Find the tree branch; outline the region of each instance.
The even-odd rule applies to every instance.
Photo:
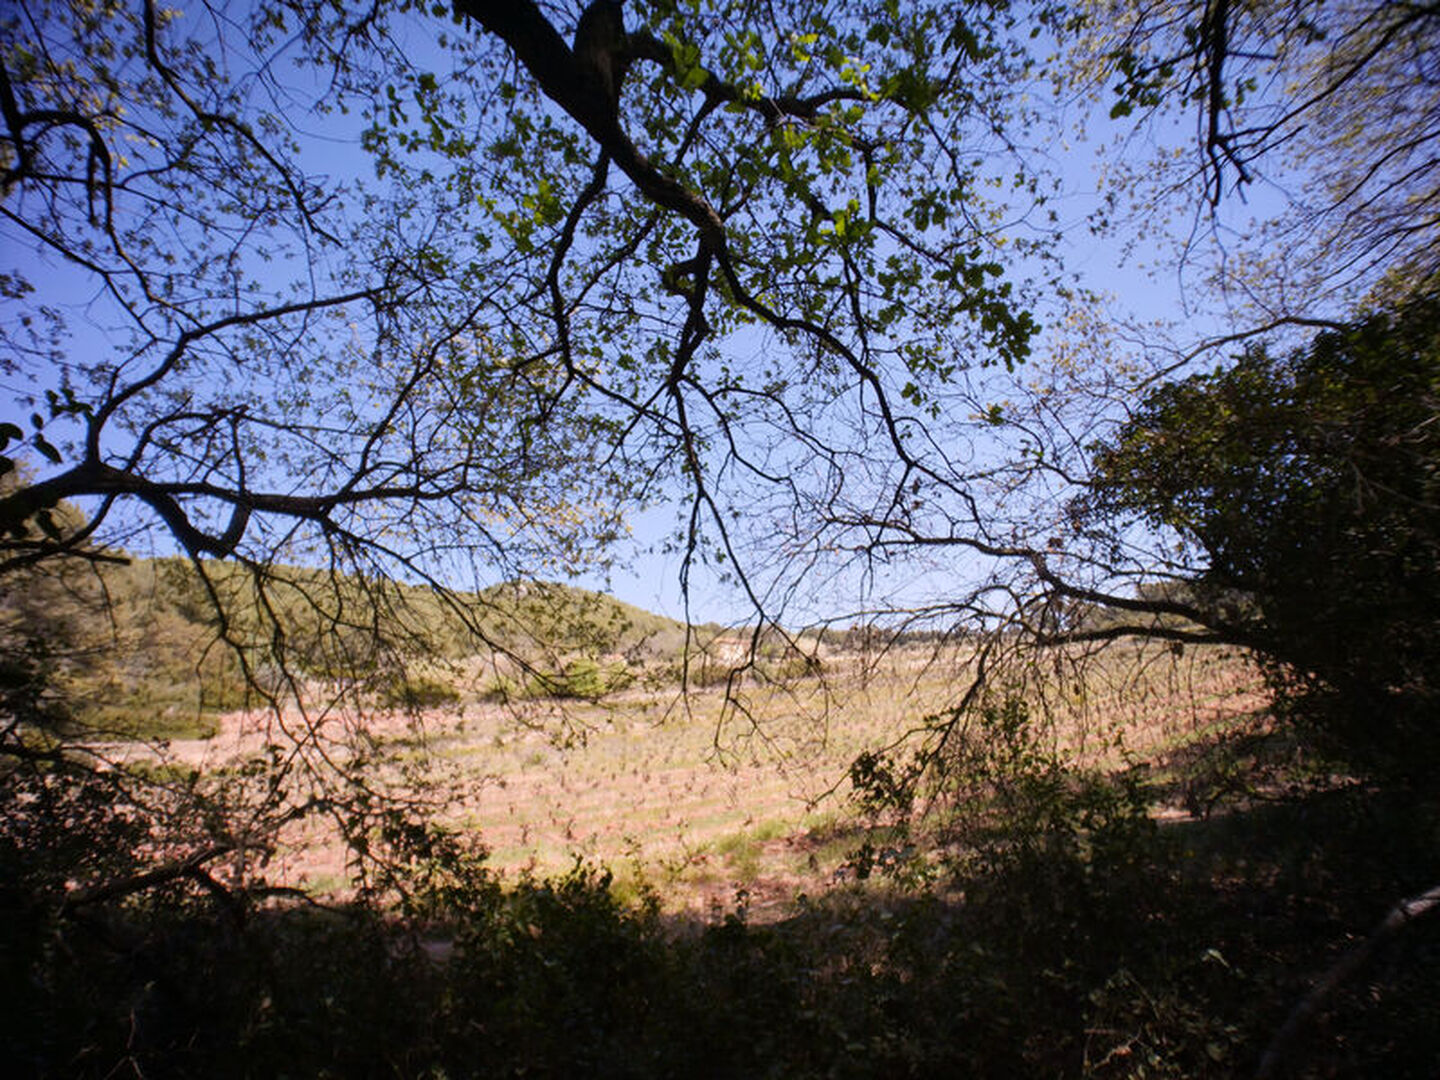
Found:
[[[202,869],[205,864],[235,849],[232,843],[220,843],[204,849],[180,860],[171,861],[153,869],[88,888],[70,891],[62,901],[60,911],[63,916],[83,907],[123,897],[183,878],[204,879],[219,887]]]
[[[1397,903],[1370,935],[1345,953],[1336,963],[1332,965],[1290,1012],[1284,1023],[1265,1050],[1255,1074],[1256,1080],[1265,1080],[1276,1075],[1298,1036],[1324,1003],[1337,989],[1363,969],[1379,948],[1412,923],[1440,907],[1440,885]]]

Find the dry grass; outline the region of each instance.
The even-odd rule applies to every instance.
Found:
[[[876,657],[831,653],[818,674],[770,684],[749,677],[732,686],[631,689],[598,703],[529,701],[507,705],[470,701],[415,717],[376,712],[358,721],[368,735],[402,762],[418,763],[457,793],[450,824],[480,832],[496,868],[509,874],[563,872],[578,858],[610,866],[621,889],[653,888],[669,910],[703,910],[731,904],[742,889],[755,915],[778,909],[803,891],[813,895],[834,883],[850,849],[858,843],[861,823],[848,799],[847,768],[860,752],[892,744],[946,712],[973,679],[972,649],[910,646]],[[1255,670],[1242,657],[1210,648],[1183,653],[1131,646],[1111,648],[1100,658],[1054,653],[1025,670],[1026,689],[1057,748],[1077,763],[1105,765],[1160,755],[1205,734],[1225,729],[1264,706]],[[171,744],[171,753],[200,768],[217,769],[276,740],[276,725],[253,717],[231,716],[213,740]],[[323,892],[345,881],[340,851],[309,836],[282,853],[277,867]],[[326,720],[337,730],[356,718]]]

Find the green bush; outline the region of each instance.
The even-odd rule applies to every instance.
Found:
[[[1190,592],[1201,621],[1267,657],[1280,706],[1345,755],[1386,774],[1432,785],[1440,775],[1440,432],[1440,297],[1432,296],[1315,337],[1309,346],[1281,358],[1252,346],[1231,367],[1157,388],[1109,442],[1096,448],[1097,482],[1082,510],[1092,518],[1126,523],[1135,519],[1174,530],[1199,553]]]
[[[545,696],[595,701],[631,685],[633,676],[624,660],[604,665],[594,659],[576,659],[567,663],[560,673],[534,675],[527,685],[531,696]]]
[[[516,680],[505,675],[498,675],[489,683],[481,693],[481,700],[492,703],[504,704],[515,700],[524,695],[522,687]]]
[[[390,681],[381,690],[379,700],[382,707],[413,712],[456,704],[460,701],[460,694],[452,684],[433,676],[412,675]]]

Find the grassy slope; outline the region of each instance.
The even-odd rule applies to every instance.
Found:
[[[104,737],[203,737],[214,732],[216,714],[254,704],[258,699],[242,668],[242,656],[259,686],[272,685],[281,676],[268,647],[277,626],[283,630],[291,671],[301,677],[375,681],[380,690],[412,671],[428,680],[457,678],[456,662],[494,669],[496,653],[512,653],[538,672],[561,671],[573,657],[615,655],[636,663],[660,663],[676,656],[686,640],[683,625],[598,594],[558,584],[509,584],[441,599],[427,589],[392,583],[370,583],[305,568],[271,567],[263,596],[247,572],[235,565],[207,563],[208,586],[186,560],[135,559],[126,564],[72,565],[10,579],[0,601],[0,641],[11,654],[35,654],[57,691],[69,701],[74,722]],[[210,589],[227,613],[222,625]]]

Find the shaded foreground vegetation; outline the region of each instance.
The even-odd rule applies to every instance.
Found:
[[[580,866],[566,876],[504,888],[454,836],[415,832],[391,882],[399,906],[293,904],[232,907],[184,875],[161,888],[89,903],[66,895],[56,850],[19,845],[8,828],[2,846],[6,983],[20,990],[2,1017],[13,1075],[604,1076],[1229,1076],[1249,1073],[1310,984],[1384,916],[1393,899],[1414,894],[1437,878],[1435,805],[1362,787],[1293,786],[1269,799],[1219,799],[1208,817],[1160,825],[1146,811],[1157,791],[1134,774],[1014,787],[1028,812],[948,866],[944,889],[858,884],[797,904],[791,917],[768,926],[749,923],[743,893],[734,907],[698,921],[661,916],[655,897],[628,907],[616,900],[605,873]],[[1419,921],[1323,1003],[1285,1053],[1280,1076],[1430,1076],[1439,1050],[1440,927]]]
[[[1440,814],[1431,794],[1349,778],[1257,708],[1255,672],[1217,649],[1110,651],[1088,662],[1084,693],[1060,676],[1067,655],[1057,651],[1028,686],[983,696],[959,729],[942,705],[972,670],[973,646],[911,643],[870,662],[839,640],[817,642],[823,665],[766,685],[763,670],[744,674],[748,697],[772,742],[825,718],[826,751],[807,758],[792,746],[789,777],[772,783],[758,767],[737,774],[745,805],[702,822],[710,792],[693,790],[727,696],[725,678],[668,712],[653,680],[598,701],[561,699],[572,745],[547,742],[520,702],[496,700],[492,670],[437,642],[401,693],[387,667],[367,692],[374,708],[409,711],[417,725],[362,718],[372,782],[414,767],[475,796],[434,814],[369,811],[359,786],[351,845],[375,855],[357,884],[307,882],[304,851],[282,842],[246,854],[243,833],[206,820],[222,806],[206,784],[239,785],[253,772],[243,756],[188,766],[161,747],[116,768],[85,755],[84,732],[112,739],[123,730],[73,711],[53,755],[44,740],[13,743],[0,838],[0,963],[18,1001],[0,1020],[15,1071],[34,1076],[1229,1076],[1255,1073],[1273,1044],[1276,1076],[1430,1076],[1440,1051],[1440,929],[1421,919],[1386,940],[1312,1009],[1296,1006],[1397,904],[1440,881]],[[83,705],[94,671],[175,669],[155,626],[184,618],[172,593],[121,586],[164,575],[165,566],[140,562],[111,577],[111,640],[151,648],[52,670],[56,699]],[[546,639],[553,671],[631,648],[636,673],[663,673],[673,696],[676,665],[651,629],[603,634],[599,602],[565,591]],[[822,788],[849,764],[855,801],[795,846],[802,825],[774,810],[802,766]],[[914,724],[933,723],[948,743],[927,753],[937,787],[904,774],[904,754],[865,752]],[[581,822],[572,837],[518,819],[605,817],[644,843]],[[75,646],[87,629],[50,599],[52,644]],[[770,843],[812,863],[777,876],[758,856]],[[666,805],[605,803],[604,778]],[[654,834],[683,829],[681,856],[656,854]],[[306,685],[325,686],[336,672],[296,668]],[[191,690],[214,673],[191,666]]]

